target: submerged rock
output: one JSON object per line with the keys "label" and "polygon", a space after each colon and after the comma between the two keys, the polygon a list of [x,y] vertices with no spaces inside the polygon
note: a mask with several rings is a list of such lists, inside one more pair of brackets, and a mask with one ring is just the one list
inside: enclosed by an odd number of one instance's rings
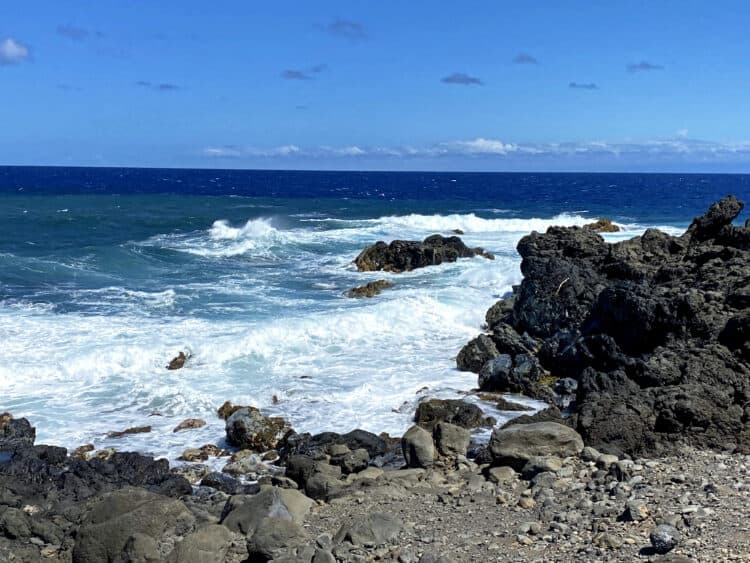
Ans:
{"label": "submerged rock", "polygon": [[359,271],[372,271],[383,270],[398,273],[432,265],[438,265],[445,262],[454,262],[460,258],[468,258],[480,255],[493,260],[494,256],[480,248],[469,248],[456,236],[446,237],[437,234],[427,237],[423,242],[413,241],[395,240],[389,244],[380,241],[371,246],[366,248],[353,260]]}
{"label": "submerged rock", "polygon": [[107,438],[120,438],[131,434],[148,433],[152,431],[152,427],[147,425],[148,426],[143,426],[131,427],[126,429],[122,431],[112,431],[107,434]]}
{"label": "submerged rock", "polygon": [[176,432],[187,429],[195,429],[200,428],[206,425],[206,421],[201,419],[190,418],[184,420],[177,425],[173,430],[173,432]]}
{"label": "submerged rock", "polygon": [[356,287],[348,291],[346,295],[351,298],[355,298],[366,297],[370,298],[380,294],[383,289],[394,287],[394,283],[387,280],[376,280],[378,281],[370,282],[363,286]]}
{"label": "submerged rock", "polygon": [[184,352],[180,351],[177,356],[172,359],[166,367],[169,370],[174,370],[181,369],[189,358],[190,356],[185,354]]}

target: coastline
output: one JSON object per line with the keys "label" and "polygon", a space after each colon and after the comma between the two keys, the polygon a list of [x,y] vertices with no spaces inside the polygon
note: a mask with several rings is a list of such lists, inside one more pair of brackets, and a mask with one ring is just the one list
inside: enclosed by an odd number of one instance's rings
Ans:
{"label": "coastline", "polygon": [[[399,441],[371,434],[292,437],[287,426],[247,409],[234,412],[227,421],[227,433],[235,443],[276,448],[287,469],[260,479],[261,487],[215,477],[217,487],[228,489],[221,494],[201,486],[193,495],[188,481],[161,463],[133,454],[113,454],[109,459],[77,460],[66,458],[63,448],[32,446],[31,430],[8,419],[2,427],[5,442],[19,438],[10,459],[0,462],[0,478],[9,492],[32,491],[28,498],[12,493],[1,516],[6,538],[0,548],[25,554],[44,553],[46,560],[94,561],[95,548],[80,541],[94,533],[79,533],[74,542],[68,533],[96,525],[87,510],[112,503],[123,486],[136,486],[182,500],[167,507],[186,522],[184,530],[144,528],[125,537],[120,549],[189,561],[185,546],[208,538],[221,556],[210,561],[239,561],[252,549],[261,560],[310,561],[388,559],[407,561],[471,561],[482,555],[505,561],[522,560],[554,551],[558,561],[605,557],[614,561],[656,557],[658,542],[643,540],[659,524],[670,526],[682,536],[673,552],[716,561],[747,557],[749,545],[725,535],[704,536],[707,528],[720,522],[742,526],[742,503],[750,491],[746,484],[749,460],[740,437],[724,454],[694,448],[688,427],[668,434],[690,438],[686,444],[637,451],[605,435],[584,432],[586,446],[534,451],[516,459],[518,471],[492,471],[507,468],[498,452],[474,450],[474,461],[467,458],[465,426],[478,423],[466,411],[440,414],[441,434],[419,430]],[[512,369],[494,369],[486,376],[491,392],[521,391],[570,409],[571,387],[556,388],[561,378],[546,380],[543,365],[520,372],[518,356],[542,350],[490,322],[493,333],[502,333],[509,348],[502,351],[484,344],[464,354],[475,358],[465,366],[483,366],[506,353]],[[692,234],[701,245],[747,250],[747,227],[726,231],[733,218],[724,213],[715,221],[709,210]],[[37,543],[34,520],[55,517],[60,497],[73,518]],[[574,306],[584,303],[577,294],[563,297],[572,303],[564,315],[535,302],[532,311],[554,319],[584,318],[588,310],[571,315]],[[552,422],[556,432],[572,431],[567,422],[556,413],[532,416],[528,429]],[[54,484],[35,491],[25,472],[30,466],[50,476]],[[252,500],[263,495],[281,495],[284,517],[259,505]],[[91,496],[78,484],[67,490],[71,466],[88,476]],[[549,231],[570,249],[581,230],[554,228]],[[124,522],[117,508],[96,534]],[[251,454],[231,460],[244,470],[258,465]],[[569,286],[549,276],[555,300]],[[729,339],[730,349],[744,363],[742,341]],[[450,533],[466,517],[472,522],[463,536]],[[373,523],[371,516],[376,508],[392,516]],[[697,439],[694,445],[718,448],[720,443]],[[729,551],[716,557],[717,541],[724,541]],[[163,501],[144,493],[146,499],[164,511]],[[493,313],[507,326],[507,308]],[[386,472],[369,462],[380,456]],[[412,469],[394,469],[404,463],[401,449]],[[640,454],[661,456],[656,462],[640,458]],[[536,240],[537,249],[547,250],[545,239]],[[300,488],[307,493],[283,497]],[[275,529],[283,522],[283,538]],[[185,471],[193,480],[199,471]],[[591,451],[593,443],[605,453]],[[724,466],[712,477],[716,464]],[[582,424],[573,411],[575,426]]]}

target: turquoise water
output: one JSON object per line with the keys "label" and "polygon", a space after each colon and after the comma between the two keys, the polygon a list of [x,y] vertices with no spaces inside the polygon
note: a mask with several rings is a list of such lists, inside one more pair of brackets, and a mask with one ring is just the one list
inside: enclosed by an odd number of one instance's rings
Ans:
{"label": "turquoise water", "polygon": [[[62,193],[5,183],[0,199],[0,336],[4,348],[0,365],[0,409],[32,419],[41,441],[72,447],[85,443],[144,451],[174,458],[185,448],[220,442],[224,429],[214,410],[226,400],[261,407],[267,413],[287,417],[298,431],[364,429],[400,433],[408,426],[417,401],[423,396],[458,397],[476,384],[476,376],[456,371],[454,357],[464,343],[479,332],[486,309],[521,279],[515,245],[524,234],[553,225],[577,225],[605,214],[623,224],[625,232],[607,236],[615,241],[656,225],[676,233],[716,195],[703,183],[692,184],[680,212],[664,200],[679,200],[679,192],[640,198],[638,206],[609,207],[599,193],[593,206],[584,199],[586,176],[554,176],[557,191],[545,187],[546,203],[537,204],[534,190],[512,202],[506,178],[490,191],[486,174],[473,192],[458,177],[455,193],[443,191],[432,199],[384,197],[377,191],[332,197],[336,182],[320,186],[320,177],[311,182],[307,198],[298,177],[286,197],[206,195],[183,185],[181,193],[87,193],[83,188]],[[358,273],[350,262],[363,247],[378,240],[419,239],[460,228],[467,245],[487,247],[498,259],[473,258],[403,274]],[[355,300],[344,297],[345,290],[384,277],[397,284],[375,299]],[[107,431],[152,424],[154,431],[119,440],[106,439]],[[206,418],[207,427],[174,434],[170,430],[186,417]],[[185,369],[168,372],[164,366],[180,349],[193,354]],[[737,177],[735,194],[742,196],[744,177]],[[616,181],[610,199],[622,202]],[[284,180],[275,178],[277,193]],[[506,415],[487,409],[501,420]]]}

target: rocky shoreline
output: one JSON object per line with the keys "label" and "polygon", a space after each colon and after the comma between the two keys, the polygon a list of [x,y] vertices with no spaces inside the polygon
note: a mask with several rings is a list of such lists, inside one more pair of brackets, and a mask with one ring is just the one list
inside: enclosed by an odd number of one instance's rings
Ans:
{"label": "rocky shoreline", "polygon": [[[0,415],[0,561],[121,562],[282,562],[391,561],[410,563],[481,561],[750,561],[750,373],[747,332],[750,277],[750,226],[731,226],[743,205],[731,196],[713,205],[681,238],[649,230],[642,236],[610,246],[591,228],[550,228],[545,234],[533,233],[519,242],[524,280],[510,298],[499,302],[487,312],[487,330],[457,355],[458,368],[476,372],[483,398],[514,408],[501,393],[514,392],[549,402],[550,408],[532,415],[522,414],[494,432],[487,446],[472,443],[472,430],[494,424],[477,406],[458,400],[427,399],[417,407],[414,425],[400,439],[359,430],[346,433],[298,434],[281,418],[264,416],[258,409],[225,403],[216,414],[225,420],[229,452],[211,444],[185,451],[179,466],[136,453],[78,450],[69,455],[64,448],[35,444],[35,431],[27,419]],[[363,250],[367,268],[396,272],[483,253],[453,238],[425,240]],[[227,457],[222,473],[199,462],[215,457]],[[174,431],[201,427],[202,420],[189,419]],[[406,259],[392,254],[404,248]]]}

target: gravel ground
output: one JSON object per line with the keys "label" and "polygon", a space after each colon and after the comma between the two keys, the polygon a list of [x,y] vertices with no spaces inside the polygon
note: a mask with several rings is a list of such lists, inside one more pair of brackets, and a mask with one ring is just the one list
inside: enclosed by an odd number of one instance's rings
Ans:
{"label": "gravel ground", "polygon": [[[305,524],[313,536],[334,535],[343,524],[351,523],[377,511],[397,517],[403,525],[400,534],[385,546],[367,548],[344,543],[332,551],[338,560],[397,560],[402,562],[437,561],[440,555],[455,562],[496,561],[701,561],[750,561],[750,457],[684,448],[678,456],[649,460],[614,460],[607,456],[598,456],[587,447],[580,458],[566,458],[557,472],[540,472],[530,482],[502,470],[487,480],[487,468],[467,462],[425,470],[389,471],[374,480],[360,478],[361,488],[350,495],[317,505]],[[656,554],[648,536],[659,523],[678,529],[679,543],[667,555]]]}

